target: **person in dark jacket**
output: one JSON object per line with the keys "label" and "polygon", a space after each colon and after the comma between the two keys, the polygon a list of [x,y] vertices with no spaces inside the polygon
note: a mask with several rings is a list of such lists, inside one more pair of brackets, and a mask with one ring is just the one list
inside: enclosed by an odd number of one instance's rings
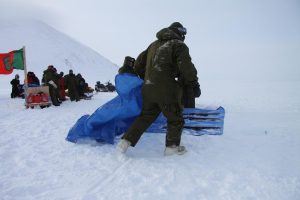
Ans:
{"label": "person in dark jacket", "polygon": [[47,69],[47,70],[44,71],[43,74],[42,82],[49,87],[49,92],[52,103],[55,106],[60,106],[60,101],[58,100],[59,96],[57,94],[58,85],[57,82],[56,73],[54,68],[53,65],[49,65]]}
{"label": "person in dark jacket", "polygon": [[57,70],[54,66],[53,70],[54,72],[53,76],[54,80],[53,80],[54,82],[57,86],[55,89],[56,94],[58,102],[61,103],[62,103],[60,93],[59,84],[59,80],[60,76],[57,72]]}
{"label": "person in dark jacket", "polygon": [[27,75],[27,82],[29,87],[33,87],[38,86],[40,85],[40,81],[36,76],[34,73],[35,72],[28,72]]}
{"label": "person in dark jacket", "polygon": [[69,96],[71,101],[75,101],[73,100],[79,101],[80,99],[79,100],[78,87],[78,81],[74,73],[73,74],[73,70],[69,70],[69,74],[65,75],[65,83],[66,87],[68,90],[68,96]]}
{"label": "person in dark jacket", "polygon": [[36,76],[34,72],[32,72],[32,78],[33,76],[32,80],[33,78],[33,83],[37,85],[38,86],[40,86],[40,81],[38,77]]}
{"label": "person in dark jacket", "polygon": [[15,77],[10,83],[12,86],[11,98],[15,98],[20,96],[20,86],[19,75],[17,74],[16,73]]}
{"label": "person in dark jacket", "polygon": [[77,91],[78,89],[79,98],[83,98],[85,97],[85,93],[84,95],[85,91],[86,84],[85,80],[79,72],[76,76],[78,85]]}
{"label": "person in dark jacket", "polygon": [[136,74],[136,71],[135,73],[133,66],[134,68],[134,65],[135,59],[129,56],[126,56],[124,60],[123,66],[118,70],[118,72],[119,74],[126,73]]}
{"label": "person in dark jacket", "polygon": [[161,30],[157,33],[157,40],[150,44],[148,48],[137,57],[134,68],[139,76],[144,78],[144,83],[142,87],[142,96],[143,102],[141,114],[133,123],[122,137],[117,147],[120,152],[125,153],[129,146],[135,146],[145,130],[152,124],[161,112],[162,112],[167,119],[167,131],[165,143],[166,147],[164,153],[166,155],[176,154],[181,155],[186,152],[186,148],[180,144],[181,142],[181,135],[184,123],[182,112],[181,97],[182,99],[182,89],[178,80],[179,77],[182,77],[185,85],[189,85],[192,87],[197,87],[198,83],[197,71],[191,61],[188,48],[184,41],[186,30],[179,22],[175,22],[168,27]]}

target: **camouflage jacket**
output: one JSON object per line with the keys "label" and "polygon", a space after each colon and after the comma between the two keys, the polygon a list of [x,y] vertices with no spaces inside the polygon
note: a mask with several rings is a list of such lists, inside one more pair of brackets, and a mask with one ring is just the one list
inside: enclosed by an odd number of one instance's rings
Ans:
{"label": "camouflage jacket", "polygon": [[197,75],[197,71],[192,62],[189,53],[189,49],[187,46],[177,34],[168,28],[164,28],[157,33],[158,40],[154,41],[148,48],[139,55],[135,63],[134,69],[139,76],[144,79],[144,87],[154,93],[153,95],[161,99],[167,103],[171,102],[176,101],[181,98],[181,87],[178,79],[183,80],[183,85],[196,85],[198,81]]}

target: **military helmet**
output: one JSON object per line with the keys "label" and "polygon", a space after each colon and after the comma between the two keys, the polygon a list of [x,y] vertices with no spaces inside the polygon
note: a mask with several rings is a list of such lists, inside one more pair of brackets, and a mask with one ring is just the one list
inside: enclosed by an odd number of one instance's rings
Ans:
{"label": "military helmet", "polygon": [[185,27],[184,28],[182,24],[178,22],[175,22],[171,24],[168,28],[170,29],[182,37],[183,41],[185,38],[186,33],[187,35],[187,29]]}

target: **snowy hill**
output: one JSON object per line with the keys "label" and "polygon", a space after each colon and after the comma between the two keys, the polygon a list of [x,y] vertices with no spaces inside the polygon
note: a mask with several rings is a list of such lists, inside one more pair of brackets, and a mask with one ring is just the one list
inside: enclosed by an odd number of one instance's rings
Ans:
{"label": "snowy hill", "polygon": [[[117,72],[118,67],[114,64],[90,48],[76,41],[42,22],[38,21],[4,22],[0,22],[0,52],[4,53],[21,48],[26,45],[26,55],[27,71],[33,71],[40,79],[44,70],[51,64],[57,68],[58,72],[63,71],[65,74],[68,73],[69,69],[73,69],[74,73],[81,73],[88,83],[92,86],[98,81],[105,82],[109,80],[113,82],[114,77]],[[20,75],[22,81],[24,76],[24,72],[19,70],[14,70],[13,74],[8,76],[0,75],[0,81],[1,85],[6,85],[10,88],[9,80],[13,78],[16,73]]]}

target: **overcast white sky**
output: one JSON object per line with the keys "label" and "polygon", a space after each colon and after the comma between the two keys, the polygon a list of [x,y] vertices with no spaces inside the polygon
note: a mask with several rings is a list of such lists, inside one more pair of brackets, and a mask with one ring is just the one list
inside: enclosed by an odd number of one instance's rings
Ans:
{"label": "overcast white sky", "polygon": [[300,80],[300,0],[184,0],[104,0],[47,0],[0,0],[0,19],[5,20],[9,18],[30,17],[41,20],[95,50],[116,64],[122,65],[124,57],[128,55],[135,57],[155,39],[156,32],[175,21],[179,21],[187,28],[188,32],[185,43],[189,46],[191,56],[201,78],[209,79],[220,78],[231,79],[239,77],[243,79],[289,79]]}

